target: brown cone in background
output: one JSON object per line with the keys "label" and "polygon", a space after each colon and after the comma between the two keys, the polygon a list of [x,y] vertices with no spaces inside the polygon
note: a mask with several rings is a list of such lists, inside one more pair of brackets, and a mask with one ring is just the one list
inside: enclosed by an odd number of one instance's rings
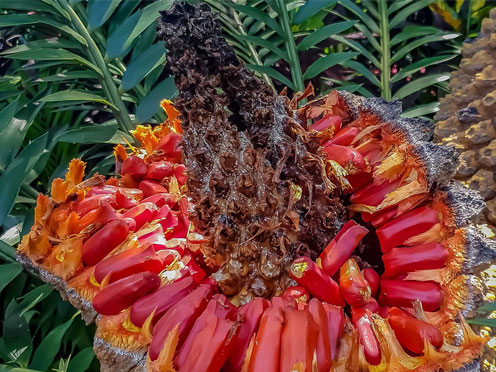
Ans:
{"label": "brown cone in background", "polygon": [[478,223],[487,223],[494,231],[496,227],[496,181],[495,177],[496,167],[496,9],[492,9],[490,17],[483,20],[480,35],[470,43],[464,43],[462,50],[462,58],[459,68],[451,74],[450,87],[452,92],[441,100],[440,106],[435,118],[438,122],[435,131],[435,140],[446,145],[453,145],[460,154],[459,163],[456,173],[455,178],[466,183],[472,189],[478,190],[486,202],[487,207],[479,219]]}

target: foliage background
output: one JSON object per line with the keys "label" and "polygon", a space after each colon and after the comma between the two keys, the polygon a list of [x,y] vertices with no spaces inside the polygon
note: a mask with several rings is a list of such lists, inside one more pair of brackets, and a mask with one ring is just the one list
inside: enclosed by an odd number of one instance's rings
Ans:
{"label": "foliage background", "polygon": [[[91,349],[94,326],[86,327],[70,304],[63,302],[55,291],[15,262],[14,246],[31,227],[36,194],[49,192],[51,180],[64,174],[70,158],[79,157],[88,162],[88,173],[112,174],[113,167],[112,145],[132,141],[127,132],[139,123],[158,123],[166,118],[158,109],[160,99],[174,97],[176,91],[165,65],[165,49],[155,34],[159,11],[169,8],[171,0],[146,1],[142,0],[0,0],[0,196],[0,327],[0,371],[99,371],[99,365]],[[446,93],[449,74],[457,65],[462,41],[477,35],[482,20],[496,3],[490,1],[472,0],[236,0],[205,0],[219,15],[225,36],[248,66],[261,76],[279,92],[287,85],[289,94],[302,89],[311,81],[321,94],[333,88],[349,90],[367,96],[397,97],[402,99],[406,116],[430,118],[437,108],[439,97]]]}

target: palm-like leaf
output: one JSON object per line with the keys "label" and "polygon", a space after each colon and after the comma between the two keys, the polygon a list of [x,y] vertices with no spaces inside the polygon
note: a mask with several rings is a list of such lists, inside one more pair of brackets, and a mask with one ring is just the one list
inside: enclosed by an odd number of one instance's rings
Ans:
{"label": "palm-like leaf", "polygon": [[[361,54],[367,60],[372,62],[373,68],[379,70],[380,80],[363,72],[368,69],[365,65],[356,63],[352,68],[380,90],[382,96],[388,100],[394,97],[402,99],[409,95],[436,84],[450,78],[448,73],[440,73],[431,76],[429,75],[410,81],[405,80],[408,76],[425,67],[441,64],[457,56],[458,52],[454,50],[447,50],[443,55],[432,57],[425,57],[399,71],[396,75],[392,73],[393,67],[418,47],[435,42],[447,42],[459,36],[456,32],[445,32],[434,27],[404,24],[406,19],[422,9],[432,4],[436,0],[422,0],[418,1],[406,0],[391,2],[384,0],[379,0],[364,2],[366,12],[351,0],[338,0],[338,3],[360,20],[353,26],[364,35],[367,45],[363,45],[339,36],[335,38]],[[435,112],[437,105],[427,105],[421,110],[414,111],[425,114]],[[392,85],[401,82],[400,86]]]}
{"label": "palm-like leaf", "polygon": [[[92,349],[92,335],[95,327],[86,327],[69,303],[63,301],[53,288],[27,273],[22,271],[21,264],[13,262],[0,265],[0,292],[3,302],[1,311],[3,315],[2,323],[3,331],[0,337],[0,359],[4,364],[0,363],[0,371],[50,371],[59,365],[59,371],[75,372],[94,371],[98,370],[98,364]],[[0,240],[0,252],[6,243]]]}
{"label": "palm-like leaf", "polygon": [[[407,19],[432,4],[436,0],[406,0],[396,1],[378,0],[356,3],[350,0],[313,0],[299,1],[265,0],[228,2],[219,0],[205,0],[218,13],[228,39],[248,66],[266,78],[271,78],[294,90],[302,90],[309,79],[323,77],[325,81],[348,90],[358,91],[368,96],[378,92],[386,99],[403,98],[423,88],[440,84],[438,75],[428,78],[422,77],[419,83],[408,77],[423,68],[441,64],[457,56],[459,51],[446,49],[441,56],[425,57],[392,73],[393,67],[425,44],[441,43],[445,45],[458,36],[456,32],[443,32],[437,28],[407,23]],[[337,64],[351,73],[350,78],[359,77],[361,83],[326,78],[323,73]],[[311,20],[322,12],[332,13],[344,21],[316,26]],[[314,51],[319,57],[306,68],[302,68],[301,57],[305,51]],[[339,51],[325,54],[319,44],[332,41],[340,46]],[[424,105],[423,110],[411,111],[424,115],[437,109],[436,105]],[[309,23],[315,25],[309,28],[299,27]],[[353,27],[356,32],[346,34]],[[287,66],[288,71],[280,67]]]}
{"label": "palm-like leaf", "polygon": [[[227,2],[219,0],[205,0],[218,13],[228,40],[248,66],[262,75],[265,79],[269,77],[281,83],[293,91],[304,90],[306,82],[334,65],[343,63],[356,56],[355,52],[337,53],[331,56],[324,53],[303,72],[300,60],[300,53],[313,49],[318,50],[316,46],[331,35],[336,35],[352,27],[355,21],[347,21],[307,30],[299,31],[294,19],[305,1],[295,0],[288,1],[276,0],[261,0],[246,2]],[[288,74],[275,66],[279,61],[288,66]]]}

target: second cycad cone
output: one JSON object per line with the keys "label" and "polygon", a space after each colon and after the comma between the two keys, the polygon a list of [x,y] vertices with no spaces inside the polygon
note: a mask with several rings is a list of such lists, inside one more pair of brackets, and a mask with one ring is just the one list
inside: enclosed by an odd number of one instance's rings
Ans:
{"label": "second cycad cone", "polygon": [[492,9],[489,17],[483,21],[480,34],[473,42],[464,44],[462,51],[463,58],[460,64],[459,69],[452,73],[450,85],[453,92],[441,100],[440,108],[435,118],[438,122],[435,131],[435,136],[437,141],[447,145],[454,145],[461,155],[455,178],[465,182],[472,189],[478,190],[486,202],[487,207],[478,222],[489,224],[493,231],[496,229],[496,181],[495,177],[496,165],[496,9]]}

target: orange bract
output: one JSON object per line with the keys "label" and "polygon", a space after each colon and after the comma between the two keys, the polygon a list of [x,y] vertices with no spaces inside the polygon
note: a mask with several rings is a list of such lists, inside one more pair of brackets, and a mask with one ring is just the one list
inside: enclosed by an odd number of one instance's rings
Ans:
{"label": "orange bract", "polygon": [[58,178],[54,179],[52,183],[52,187],[51,196],[54,201],[59,203],[64,202],[69,194],[73,192],[76,185],[80,184],[83,179],[86,164],[79,159],[74,159],[69,163],[69,168],[67,172],[64,180]]}

